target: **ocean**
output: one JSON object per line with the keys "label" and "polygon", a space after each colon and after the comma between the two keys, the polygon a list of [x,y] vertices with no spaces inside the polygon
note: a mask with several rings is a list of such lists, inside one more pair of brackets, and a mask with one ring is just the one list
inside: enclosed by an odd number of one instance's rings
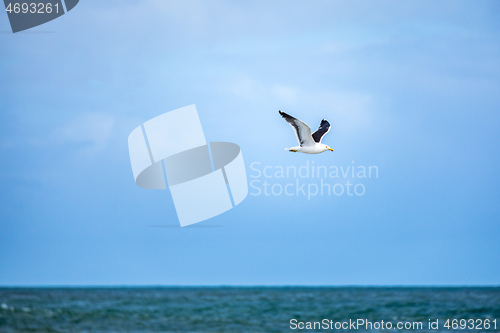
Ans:
{"label": "ocean", "polygon": [[69,288],[0,288],[0,333],[19,332],[231,332],[320,332],[325,331],[354,332],[500,332],[500,287],[414,287],[410,288],[404,287],[143,287]]}

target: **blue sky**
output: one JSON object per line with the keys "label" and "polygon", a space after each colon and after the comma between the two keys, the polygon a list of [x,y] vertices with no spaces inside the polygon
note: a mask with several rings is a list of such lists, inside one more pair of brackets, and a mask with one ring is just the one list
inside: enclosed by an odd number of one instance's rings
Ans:
{"label": "blue sky", "polygon": [[[301,285],[500,284],[500,228],[498,160],[500,116],[500,41],[499,4],[495,1],[271,1],[250,4],[236,1],[86,1],[61,18],[25,32],[11,34],[6,13],[0,14],[0,161],[0,285],[131,285],[140,284],[183,285]],[[302,196],[249,196],[239,207],[194,227],[180,229],[169,192],[144,190],[134,184],[127,148],[127,135],[138,125],[162,113],[196,103],[207,140],[239,143],[250,176],[250,163],[299,167],[308,162],[328,166],[377,165],[380,177],[364,181],[366,192],[363,196],[318,196],[308,200]],[[336,150],[318,155],[292,154],[282,149],[296,144],[293,132],[278,114],[279,108],[316,127],[322,118],[328,118],[333,128],[323,141]]]}

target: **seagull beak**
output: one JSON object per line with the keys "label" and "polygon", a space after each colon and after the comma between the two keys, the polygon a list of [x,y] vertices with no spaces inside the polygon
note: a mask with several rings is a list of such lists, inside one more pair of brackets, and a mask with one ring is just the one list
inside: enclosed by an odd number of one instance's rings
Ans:
{"label": "seagull beak", "polygon": [[335,150],[331,148],[327,148],[328,150],[333,151]]}

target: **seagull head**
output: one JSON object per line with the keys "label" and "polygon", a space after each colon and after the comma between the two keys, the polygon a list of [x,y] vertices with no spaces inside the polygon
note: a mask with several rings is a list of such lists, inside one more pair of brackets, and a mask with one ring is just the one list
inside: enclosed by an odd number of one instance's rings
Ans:
{"label": "seagull head", "polygon": [[326,150],[333,151],[335,150],[333,149],[327,145],[325,145]]}

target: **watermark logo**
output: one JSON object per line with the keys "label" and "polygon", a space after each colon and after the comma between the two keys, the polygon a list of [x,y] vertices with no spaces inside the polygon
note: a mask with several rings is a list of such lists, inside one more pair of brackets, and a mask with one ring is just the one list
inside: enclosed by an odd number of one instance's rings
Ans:
{"label": "watermark logo", "polygon": [[46,23],[59,17],[70,11],[78,4],[79,0],[3,0],[13,33],[29,29],[42,24]]}
{"label": "watermark logo", "polygon": [[168,112],[154,118],[135,128],[129,136],[128,141],[130,160],[135,181],[138,186],[148,189],[170,189],[181,227],[200,222],[223,213],[234,207],[243,201],[248,193],[248,186],[244,163],[240,147],[234,143],[224,142],[213,142],[207,143],[195,105],[185,107]]}
{"label": "watermark logo", "polygon": [[375,179],[379,177],[379,171],[378,166],[372,165],[368,166],[355,164],[354,160],[350,165],[316,165],[314,161],[307,161],[300,166],[290,165],[286,166],[274,165],[264,165],[259,162],[252,162],[250,165],[250,195],[255,196],[303,196],[310,200],[314,197],[319,196],[355,196],[359,197],[365,195],[366,191],[366,186],[365,182],[370,179]]}

